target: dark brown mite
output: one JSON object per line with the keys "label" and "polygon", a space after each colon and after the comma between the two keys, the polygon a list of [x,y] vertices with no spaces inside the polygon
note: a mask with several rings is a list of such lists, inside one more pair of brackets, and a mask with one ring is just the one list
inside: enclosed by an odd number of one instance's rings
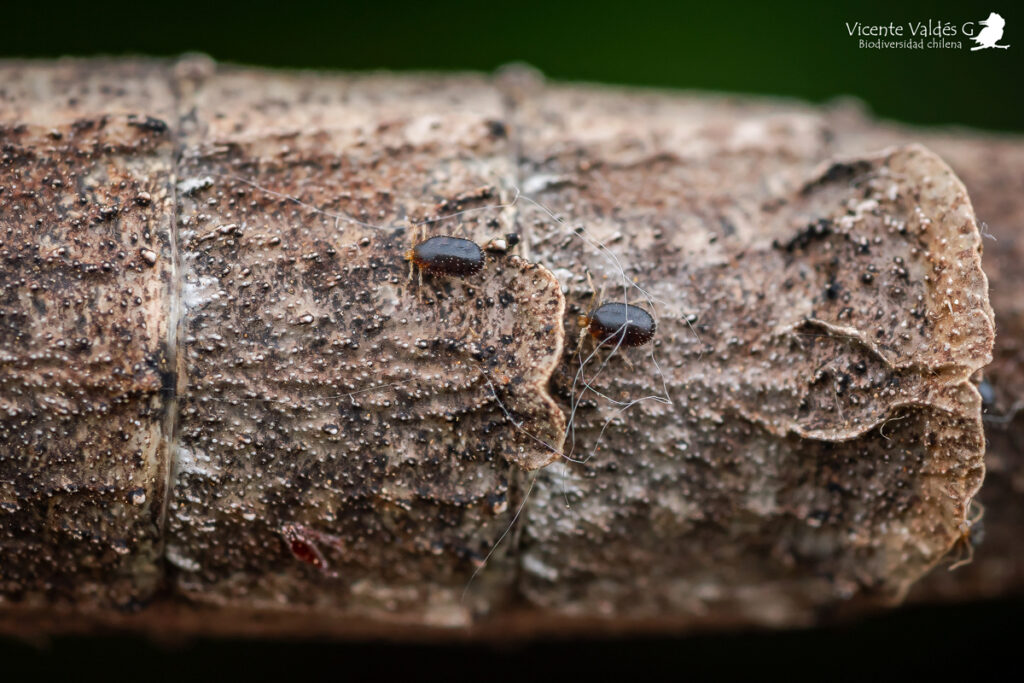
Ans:
{"label": "dark brown mite", "polygon": [[656,324],[653,317],[644,309],[624,303],[606,303],[597,308],[587,320],[590,334],[604,344],[634,347],[644,345],[652,339],[656,330]]}
{"label": "dark brown mite", "polygon": [[406,253],[405,258],[427,273],[438,275],[466,276],[480,271],[484,265],[484,254],[481,248],[471,240],[447,236],[434,236],[416,245]]}

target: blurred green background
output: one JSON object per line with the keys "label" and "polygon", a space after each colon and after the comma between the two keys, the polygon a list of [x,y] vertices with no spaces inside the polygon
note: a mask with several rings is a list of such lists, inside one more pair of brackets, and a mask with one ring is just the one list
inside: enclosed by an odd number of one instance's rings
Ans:
{"label": "blurred green background", "polygon": [[[211,1],[113,3],[105,0],[38,3],[7,0],[0,9],[0,56],[47,57],[63,55],[124,54],[174,55],[186,51],[201,51],[221,60],[280,67],[348,69],[468,69],[489,71],[509,61],[526,61],[552,78],[794,96],[818,102],[843,94],[861,97],[879,116],[926,124],[959,124],[999,130],[1024,130],[1024,93],[1020,86],[1024,56],[1024,13],[1015,2],[994,6],[957,2],[877,2],[837,3],[705,2],[701,3],[594,0],[586,3],[520,2],[290,2],[256,0],[240,5]],[[862,50],[846,31],[845,22],[878,23],[939,20],[960,24],[985,18],[993,10],[1005,17],[1007,50]]]}

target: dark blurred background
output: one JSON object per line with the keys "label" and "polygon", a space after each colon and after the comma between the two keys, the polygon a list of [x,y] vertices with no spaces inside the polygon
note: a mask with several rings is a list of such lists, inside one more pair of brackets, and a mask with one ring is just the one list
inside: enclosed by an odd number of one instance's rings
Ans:
{"label": "dark blurred background", "polygon": [[[593,1],[585,3],[519,2],[286,2],[259,0],[237,5],[224,2],[37,2],[2,0],[0,7],[0,58],[204,52],[219,60],[285,68],[491,70],[510,61],[526,61],[556,79],[790,96],[818,102],[850,94],[863,100],[877,115],[919,124],[955,124],[1006,131],[1024,131],[1024,13],[1015,2],[992,6],[945,1],[819,3]],[[438,647],[368,643],[202,641],[169,645],[128,637],[63,638],[34,645],[0,639],[0,680],[61,680],[322,679],[404,678],[514,680],[554,677],[566,681],[665,676],[685,680],[773,678],[824,680],[938,680],[961,670],[979,674],[1001,664],[1014,666],[1024,613],[1020,600],[905,610],[853,623],[808,631],[698,635],[685,638],[636,639]],[[860,50],[844,22],[979,21],[995,10],[1006,19],[1005,50]]]}
{"label": "dark blurred background", "polygon": [[[217,59],[270,66],[330,69],[468,69],[489,71],[509,61],[526,61],[553,78],[794,96],[815,101],[848,94],[862,98],[881,116],[925,124],[953,123],[1000,130],[1024,130],[1024,90],[1019,86],[1024,64],[1024,13],[1011,1],[990,5],[946,1],[777,3],[707,1],[699,3],[641,0],[474,2],[319,2],[252,0],[245,3],[184,1],[117,3],[107,0],[51,1],[5,0],[0,5],[0,56],[52,57],[61,55],[126,54],[174,55],[186,51],[202,51]],[[985,18],[993,10],[1007,19],[1004,40],[1011,49],[973,52],[964,49],[886,50],[860,49],[846,31],[845,22],[877,23],[939,20],[960,24]]]}

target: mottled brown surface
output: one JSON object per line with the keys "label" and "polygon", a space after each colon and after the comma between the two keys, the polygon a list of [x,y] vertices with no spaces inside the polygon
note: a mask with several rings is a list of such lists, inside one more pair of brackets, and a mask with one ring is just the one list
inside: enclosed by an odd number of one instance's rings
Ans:
{"label": "mottled brown surface", "polygon": [[5,69],[0,84],[0,366],[0,603],[36,607],[70,604],[82,609],[129,608],[151,596],[162,580],[161,517],[168,463],[161,396],[162,374],[169,371],[166,310],[171,276],[171,178],[174,148],[167,124],[140,114],[166,115],[173,101],[167,81],[149,80],[157,68],[120,62],[98,71],[84,64],[52,69]]}
{"label": "mottled brown surface", "polygon": [[[86,444],[76,451],[43,434],[36,438],[80,478],[86,466],[102,481],[145,480],[146,501],[128,524],[121,507],[74,493],[105,514],[90,534],[45,537],[33,562],[58,552],[88,559],[59,564],[78,610],[127,601],[90,592],[127,581],[134,599],[155,598],[153,606],[132,617],[102,611],[72,620],[44,589],[33,603],[20,597],[28,568],[6,550],[54,527],[38,512],[4,528],[0,627],[16,631],[30,613],[44,631],[104,624],[155,631],[433,634],[432,628],[476,623],[475,635],[708,625],[812,623],[822,611],[900,595],[964,537],[970,501],[982,479],[981,399],[973,383],[990,355],[992,325],[972,208],[957,177],[908,130],[879,127],[857,113],[787,103],[545,85],[525,72],[495,78],[290,75],[229,68],[192,58],[175,64],[91,63],[2,67],[4,136],[74,121],[99,107],[126,142],[101,157],[133,174],[110,195],[131,197],[148,178],[150,199],[120,213],[118,239],[131,240],[130,219],[157,226],[140,269],[113,268],[102,286],[144,290],[141,319],[128,308],[95,335],[109,341],[123,327],[148,332],[118,347],[117,362],[137,369],[130,384],[115,369],[91,370],[90,406],[101,389],[129,399],[140,458]],[[659,320],[653,345],[611,352],[576,340],[595,296],[649,307]],[[434,233],[464,236],[494,247],[482,272],[460,279],[410,273],[404,252]],[[972,160],[975,142],[935,136],[925,141],[960,163],[993,214],[1018,220],[1001,174]],[[13,442],[13,428],[0,446],[0,487],[30,471],[32,447]],[[1002,411],[1014,403],[1015,348],[1000,341],[1003,355],[990,380]],[[121,565],[94,562],[96,543],[144,521]],[[32,250],[37,234],[21,208],[0,218]],[[68,414],[55,433],[83,424],[93,441],[119,425]],[[517,524],[462,599],[462,590],[523,505]],[[81,175],[97,158],[58,150],[47,153]],[[48,348],[35,337],[0,343],[4,354]],[[0,366],[1,386],[27,383],[9,364]],[[34,384],[19,400],[45,406],[47,391]],[[160,399],[160,373],[174,366],[176,385]],[[95,290],[79,305],[97,311],[109,292]],[[0,281],[29,288],[27,275],[3,270]],[[593,352],[585,391],[576,379],[581,360]],[[524,242],[508,250],[493,242],[514,231]],[[38,474],[52,489],[64,473],[48,468]],[[1013,293],[995,303],[1015,311]],[[161,348],[170,325],[177,343]],[[25,163],[4,172],[38,172]],[[574,428],[561,444],[567,415]]]}
{"label": "mottled brown surface", "polygon": [[[579,362],[570,350],[555,380],[556,395],[589,403],[575,413],[576,452],[590,462],[545,471],[526,513],[523,588],[529,600],[559,612],[644,615],[669,612],[714,620],[722,613],[741,614],[756,622],[810,621],[819,606],[866,590],[899,595],[957,541],[966,503],[981,483],[983,442],[977,394],[967,380],[986,360],[993,334],[978,255],[980,240],[965,191],[941,161],[920,147],[814,165],[829,151],[824,137],[808,137],[806,121],[800,114],[750,119],[742,113],[684,123],[687,106],[659,96],[633,97],[624,106],[610,94],[570,89],[526,97],[517,114],[524,185],[546,183],[535,199],[562,210],[569,226],[586,226],[587,236],[612,248],[615,260],[581,240],[564,242],[565,230],[528,207],[532,256],[551,266],[570,287],[569,308],[585,312],[591,298],[586,271],[604,295],[643,301],[645,294],[621,286],[619,268],[648,291],[660,318],[654,353],[630,350],[610,362],[594,384],[601,394],[571,390]],[[659,393],[662,372],[674,405],[645,400],[623,412],[621,402]]]}
{"label": "mottled brown surface", "polygon": [[985,237],[984,267],[990,281],[990,297],[996,313],[996,341],[993,361],[984,371],[985,424],[988,443],[986,454],[986,479],[972,517],[984,516],[971,532],[973,554],[965,546],[957,550],[957,558],[974,557],[972,562],[953,571],[937,570],[918,586],[910,597],[921,600],[990,598],[1024,591],[1024,546],[1020,542],[1024,512],[1024,419],[1020,410],[1024,405],[1024,215],[1024,138],[954,130],[919,130],[893,125],[871,125],[863,119],[848,120],[848,114],[838,113],[836,126],[844,146],[853,147],[868,144],[885,144],[898,139],[919,141],[939,153],[962,179],[968,189]]}
{"label": "mottled brown surface", "polygon": [[[561,354],[564,299],[551,273],[508,253],[492,255],[481,272],[462,278],[413,274],[403,256],[411,245],[437,233],[464,236],[483,244],[515,229],[501,210],[471,211],[477,207],[511,200],[508,140],[488,123],[502,116],[499,97],[480,82],[373,79],[278,79],[269,83],[254,73],[230,73],[197,90],[197,126],[185,142],[179,189],[209,179],[209,187],[179,194],[184,287],[182,316],[180,442],[169,526],[171,578],[186,596],[199,601],[304,605],[414,622],[467,623],[470,607],[482,611],[505,594],[513,568],[497,561],[469,602],[459,602],[465,581],[512,519],[509,499],[516,495],[512,463],[533,469],[551,462],[553,452],[520,432],[505,417],[502,406],[558,448],[565,420],[546,392],[547,379]],[[314,103],[272,121],[282,134],[253,135],[272,123],[245,119],[238,128],[218,125],[220,111],[274,112],[275,100]],[[313,563],[298,561],[288,547],[294,543]],[[471,210],[434,223],[423,221]]]}

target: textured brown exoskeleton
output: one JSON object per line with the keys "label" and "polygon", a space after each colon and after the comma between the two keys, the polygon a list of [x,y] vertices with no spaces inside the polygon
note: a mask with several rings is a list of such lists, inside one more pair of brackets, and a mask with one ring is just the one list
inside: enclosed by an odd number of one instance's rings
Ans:
{"label": "textured brown exoskeleton", "polygon": [[[844,135],[858,126],[837,114],[797,106],[546,85],[535,77],[299,75],[220,67],[194,58],[180,62],[73,62],[0,66],[0,261],[0,623],[9,630],[67,607],[75,616],[59,626],[99,622],[178,630],[363,633],[476,623],[481,632],[504,633],[511,623],[533,632],[614,617],[619,624],[802,623],[852,597],[897,597],[957,545],[984,472],[981,400],[973,380],[992,355],[993,321],[980,256],[982,239],[964,186],[938,155],[899,136]],[[589,273],[610,301],[634,302],[653,314],[650,343],[606,356],[588,374],[567,338],[593,298]],[[455,235],[493,251],[469,277],[408,278],[407,251],[433,237]],[[463,588],[515,519],[517,523],[463,598]],[[665,401],[637,400],[668,390]]]}

